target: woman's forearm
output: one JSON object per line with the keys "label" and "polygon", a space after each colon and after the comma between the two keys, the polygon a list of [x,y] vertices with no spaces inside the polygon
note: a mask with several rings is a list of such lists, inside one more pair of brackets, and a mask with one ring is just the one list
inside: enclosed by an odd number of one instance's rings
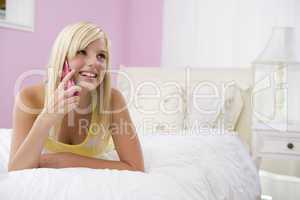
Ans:
{"label": "woman's forearm", "polygon": [[36,119],[34,123],[27,136],[14,155],[10,162],[8,166],[8,171],[19,170],[31,168],[35,168],[39,167],[39,160],[46,138],[48,137],[49,131],[52,125],[51,120],[48,120],[46,116],[42,112]]}
{"label": "woman's forearm", "polygon": [[92,158],[84,156],[82,156],[75,154],[67,153],[62,156],[60,160],[61,164],[60,163],[60,168],[71,167],[84,167],[96,169],[113,169],[122,170],[139,171],[144,172],[144,168],[140,168],[140,167],[132,165],[132,164],[122,161],[104,160],[105,159]]}
{"label": "woman's forearm", "polygon": [[111,169],[124,170],[139,171],[143,171],[143,169],[139,169],[127,163],[120,161],[115,161],[92,158],[82,157],[78,159],[73,163],[74,167],[85,167],[97,169]]}

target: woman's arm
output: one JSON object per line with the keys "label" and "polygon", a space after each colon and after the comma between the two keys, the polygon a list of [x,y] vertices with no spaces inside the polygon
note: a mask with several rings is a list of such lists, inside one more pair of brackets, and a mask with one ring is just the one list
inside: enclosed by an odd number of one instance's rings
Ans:
{"label": "woman's arm", "polygon": [[[33,109],[37,109],[34,104],[32,92],[29,90],[32,88],[27,88],[19,93],[19,94],[16,98],[13,113],[13,132],[11,144],[10,157],[8,167],[8,171],[25,169],[28,168],[37,168],[39,165],[39,157],[43,147],[44,142],[48,134],[49,128],[50,130],[50,125],[44,117],[33,112]],[[23,110],[25,105],[29,110]]]}
{"label": "woman's arm", "polygon": [[[67,82],[74,74],[76,70],[72,70],[61,82],[48,103],[47,107],[43,107],[42,103],[38,103],[37,97],[43,93],[43,90],[32,87],[27,88],[23,90],[17,95],[14,108],[13,119],[13,135],[11,145],[10,157],[8,167],[8,171],[39,167],[40,154],[41,154],[46,138],[48,137],[50,128],[63,118],[65,114],[77,107],[79,101],[79,97],[73,96],[74,92],[78,92],[82,89],[78,86],[73,86],[66,90],[64,89]],[[37,108],[43,111],[40,114],[34,113]],[[43,84],[41,88],[45,88]],[[26,106],[26,111],[24,108]]]}
{"label": "woman's arm", "polygon": [[137,170],[144,171],[144,161],[143,157],[142,150],[139,140],[137,133],[136,135],[135,127],[131,120],[128,109],[127,110],[127,105],[121,93],[118,90],[114,89],[112,91],[112,110],[114,111],[112,115],[112,136],[115,146],[117,152],[119,156],[121,162],[125,163]]}
{"label": "woman's arm", "polygon": [[42,154],[40,158],[40,166],[38,167],[45,168],[62,168],[79,167],[83,167],[97,169],[114,169],[121,170],[140,171],[144,171],[136,168],[127,163],[119,161],[105,160],[104,159],[92,158],[75,154],[66,152],[62,152],[60,153],[56,153]]}

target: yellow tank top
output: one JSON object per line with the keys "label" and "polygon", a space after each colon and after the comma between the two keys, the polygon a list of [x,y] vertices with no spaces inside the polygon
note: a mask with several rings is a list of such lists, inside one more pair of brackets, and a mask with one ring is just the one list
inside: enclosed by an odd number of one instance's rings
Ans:
{"label": "yellow tank top", "polygon": [[90,126],[88,132],[88,133],[85,139],[82,143],[74,145],[63,143],[58,141],[54,139],[54,136],[50,134],[45,143],[43,153],[53,153],[64,152],[68,152],[84,156],[93,157],[101,157],[102,154],[106,152],[110,151],[114,149],[114,144],[110,133],[102,134],[97,133],[95,134],[92,129],[92,126]]}

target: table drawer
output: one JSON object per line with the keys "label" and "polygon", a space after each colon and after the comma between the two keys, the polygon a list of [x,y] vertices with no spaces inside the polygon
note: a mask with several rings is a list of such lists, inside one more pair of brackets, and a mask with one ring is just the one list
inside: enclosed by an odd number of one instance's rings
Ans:
{"label": "table drawer", "polygon": [[264,138],[262,142],[261,151],[263,153],[277,153],[300,154],[300,140],[290,139],[292,140],[284,139],[278,139]]}

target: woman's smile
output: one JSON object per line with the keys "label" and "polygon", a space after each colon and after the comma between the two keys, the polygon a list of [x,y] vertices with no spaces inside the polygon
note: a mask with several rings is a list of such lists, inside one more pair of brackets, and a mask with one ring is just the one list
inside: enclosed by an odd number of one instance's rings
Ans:
{"label": "woman's smile", "polygon": [[97,78],[98,74],[94,72],[88,71],[80,71],[79,74],[82,78],[83,77],[90,79],[94,79]]}

